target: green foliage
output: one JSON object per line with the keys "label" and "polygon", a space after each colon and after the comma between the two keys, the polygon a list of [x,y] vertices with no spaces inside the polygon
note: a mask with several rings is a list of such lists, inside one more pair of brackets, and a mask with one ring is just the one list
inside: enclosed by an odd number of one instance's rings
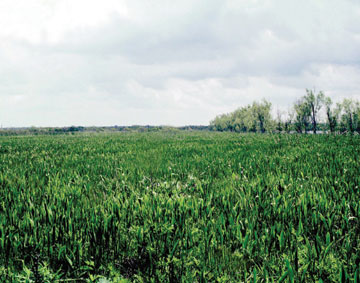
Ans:
{"label": "green foliage", "polygon": [[[356,132],[360,134],[360,103],[352,99],[345,98],[341,103],[337,103],[332,109],[332,100],[321,91],[316,94],[315,90],[306,89],[306,94],[296,101],[293,106],[288,112],[284,120],[282,118],[283,113],[278,109],[276,120],[271,115],[271,103],[264,100],[260,103],[255,101],[250,105],[239,108],[233,112],[220,115],[210,122],[210,130],[224,131],[245,132],[284,132],[289,133],[294,131],[298,133],[306,133],[311,129],[315,135],[319,129],[321,132],[329,131],[332,133],[348,133],[353,134]],[[321,115],[320,110],[325,106],[325,114],[326,119],[321,119]]]}
{"label": "green foliage", "polygon": [[65,279],[80,282],[319,282],[358,281],[360,256],[360,210],[359,175],[360,139],[356,136],[308,135],[261,135],[207,132],[171,132],[164,133],[124,133],[100,135],[0,137],[0,282],[60,282]]}
{"label": "green foliage", "polygon": [[214,120],[210,122],[210,127],[218,131],[250,132],[271,132],[275,127],[275,123],[271,116],[271,103],[265,100],[261,102],[254,102],[250,105],[243,107],[239,108],[233,112],[217,116]]}
{"label": "green foliage", "polygon": [[339,117],[341,110],[341,106],[339,103],[335,109],[333,109],[331,108],[332,104],[332,101],[330,97],[325,97],[324,102],[326,109],[326,114],[328,127],[331,133],[335,133],[335,132],[337,129],[339,122]]}
{"label": "green foliage", "polygon": [[294,109],[296,114],[295,119],[295,129],[298,133],[302,133],[304,131],[306,134],[309,129],[311,113],[311,110],[307,102],[305,97],[303,97],[297,101],[294,105]]}
{"label": "green foliage", "polygon": [[318,118],[318,113],[319,111],[322,107],[325,100],[325,96],[323,92],[320,91],[317,95],[314,90],[306,89],[306,94],[304,97],[305,107],[309,108],[308,109],[307,112],[309,115],[311,120],[313,133],[316,134],[317,130]]}
{"label": "green foliage", "polygon": [[348,132],[352,134],[356,131],[360,132],[360,125],[359,121],[360,113],[360,103],[351,99],[344,99],[342,103],[338,105],[340,109],[341,107],[341,126],[340,131],[343,132],[347,131]]}

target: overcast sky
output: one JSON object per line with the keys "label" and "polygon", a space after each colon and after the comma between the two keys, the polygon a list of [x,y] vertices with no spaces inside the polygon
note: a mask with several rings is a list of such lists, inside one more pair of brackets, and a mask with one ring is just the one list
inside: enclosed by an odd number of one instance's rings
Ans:
{"label": "overcast sky", "polygon": [[264,98],[272,102],[274,108],[286,109],[309,88],[323,91],[336,102],[345,97],[360,98],[360,0],[193,0],[134,0],[128,1],[106,0],[0,0],[0,123],[5,127],[17,126],[124,125],[142,124],[169,125],[208,124],[216,115],[228,112],[257,100]]}

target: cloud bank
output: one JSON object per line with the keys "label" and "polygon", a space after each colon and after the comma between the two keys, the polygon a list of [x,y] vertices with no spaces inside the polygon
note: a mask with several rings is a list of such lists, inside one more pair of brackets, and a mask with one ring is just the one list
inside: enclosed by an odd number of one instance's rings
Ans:
{"label": "cloud bank", "polygon": [[304,88],[317,88],[337,102],[345,97],[360,99],[360,2],[347,0],[292,1],[278,0],[239,0],[127,1],[107,0],[103,1],[37,0],[3,0],[0,4],[0,122],[4,126],[128,125],[139,124],[168,125],[206,124],[218,114],[231,111],[254,100],[267,99],[277,108],[285,109],[306,92]]}

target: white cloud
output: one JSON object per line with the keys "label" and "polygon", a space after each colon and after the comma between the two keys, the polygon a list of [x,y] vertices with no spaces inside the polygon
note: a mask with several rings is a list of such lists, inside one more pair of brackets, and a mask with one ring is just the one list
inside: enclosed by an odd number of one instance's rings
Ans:
{"label": "white cloud", "polygon": [[345,97],[359,98],[360,90],[360,5],[357,1],[309,0],[299,2],[280,0],[236,0],[130,1],[106,0],[102,1],[68,0],[2,0],[0,4],[0,122],[5,126],[52,125],[56,126],[77,124],[88,125],[171,124],[175,125],[194,124],[206,124],[216,115],[263,98],[267,99],[280,108],[285,108],[306,92],[305,88],[315,88],[324,91],[336,101]]}
{"label": "white cloud", "polygon": [[107,0],[102,1],[90,0],[78,0],[74,1],[70,0],[2,0],[0,3],[0,35],[27,41],[34,43],[48,42],[53,43],[61,41],[66,33],[76,29],[92,27],[108,23],[109,17],[115,14],[128,19],[128,10],[125,1]]}

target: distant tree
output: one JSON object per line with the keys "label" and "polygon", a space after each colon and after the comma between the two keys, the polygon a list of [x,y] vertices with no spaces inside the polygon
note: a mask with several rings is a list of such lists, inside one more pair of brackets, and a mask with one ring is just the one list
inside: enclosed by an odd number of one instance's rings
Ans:
{"label": "distant tree", "polygon": [[359,113],[359,109],[360,107],[359,102],[353,101],[355,100],[345,98],[341,104],[342,111],[341,118],[342,131],[346,130],[352,134],[356,131],[358,127]]}
{"label": "distant tree", "polygon": [[219,131],[224,131],[228,129],[229,119],[229,115],[227,114],[223,114],[216,117],[215,118],[215,119],[210,122],[210,125],[212,129]]}
{"label": "distant tree", "polygon": [[295,102],[294,107],[295,115],[295,119],[294,123],[295,129],[298,133],[302,133],[304,129],[304,131],[306,135],[310,122],[311,111],[304,97],[302,97],[302,98]]}
{"label": "distant tree", "polygon": [[[315,135],[318,129],[324,131],[329,129],[332,134],[337,131],[354,133],[356,131],[360,133],[360,103],[351,99],[344,99],[342,103],[337,103],[335,108],[330,98],[325,96],[323,92],[315,93],[315,91],[306,89],[306,94],[296,101],[283,117],[283,112],[278,111],[276,115],[275,120],[271,115],[271,103],[265,100],[258,102],[256,101],[249,105],[241,107],[230,113],[220,115],[210,122],[210,129],[220,131],[251,132],[258,132],[262,133],[276,131],[280,132],[285,131],[288,133],[294,130],[300,133],[302,133],[312,129]],[[326,123],[320,120],[319,115],[322,106],[325,106],[326,119]]]}
{"label": "distant tree", "polygon": [[304,97],[304,101],[305,105],[304,106],[309,108],[306,113],[310,113],[310,116],[312,125],[313,133],[316,134],[317,130],[318,117],[318,113],[322,106],[324,102],[325,97],[323,92],[320,91],[317,95],[313,90],[306,89],[306,94]]}
{"label": "distant tree", "polygon": [[263,133],[267,131],[272,131],[274,123],[271,114],[271,103],[265,100],[259,102],[253,102],[253,104],[241,107],[230,113],[218,116],[210,122],[211,129],[221,131],[251,132],[259,132]]}
{"label": "distant tree", "polygon": [[233,118],[232,122],[234,127],[234,130],[237,132],[247,132],[250,128],[251,126],[249,122],[248,124],[249,110],[249,106],[245,106],[247,107],[243,107],[239,108],[233,112],[232,113]]}
{"label": "distant tree", "polygon": [[341,104],[338,104],[336,108],[334,109],[331,108],[332,104],[333,104],[331,98],[329,97],[325,97],[324,102],[326,109],[326,114],[328,127],[331,133],[335,133],[336,130],[338,125],[339,115],[341,111]]}
{"label": "distant tree", "polygon": [[276,113],[276,129],[278,132],[282,132],[284,128],[284,124],[282,118],[284,113],[279,109],[278,109]]}
{"label": "distant tree", "polygon": [[287,113],[284,124],[284,128],[287,133],[290,133],[292,129],[292,124],[294,120],[295,114],[295,113],[294,109],[289,109],[287,112]]}
{"label": "distant tree", "polygon": [[267,132],[265,131],[270,131],[274,128],[274,124],[273,120],[271,116],[271,108],[272,104],[264,99],[263,101],[259,103],[257,102],[253,102],[251,109],[252,115],[254,119],[254,122],[256,130],[262,133]]}

